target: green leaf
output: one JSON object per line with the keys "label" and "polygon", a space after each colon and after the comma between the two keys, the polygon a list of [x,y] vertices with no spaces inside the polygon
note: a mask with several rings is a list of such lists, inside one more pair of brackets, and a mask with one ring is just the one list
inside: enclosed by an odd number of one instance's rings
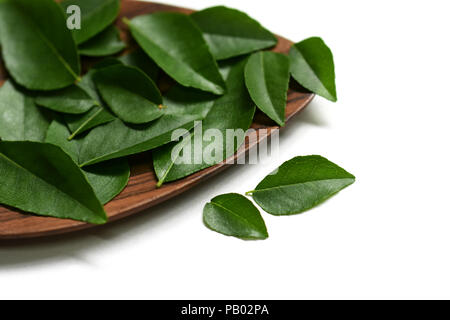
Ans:
{"label": "green leaf", "polygon": [[29,89],[36,90],[53,90],[63,88],[75,82],[79,77],[80,69],[79,58],[74,40],[66,26],[65,16],[60,7],[52,0],[0,0],[0,41],[5,65],[11,75],[17,83]]}
{"label": "green leaf", "polygon": [[85,114],[77,115],[65,115],[64,119],[72,133],[72,135],[68,138],[72,139],[80,134],[98,126],[112,121],[117,118],[113,115],[103,106],[101,98],[97,92],[93,79],[93,76],[96,71],[95,69],[91,69],[82,79],[80,83],[78,84],[98,105]]}
{"label": "green leaf", "polygon": [[141,124],[150,122],[159,118],[163,115],[161,94],[153,81],[143,72],[137,68],[123,65],[115,65],[101,69],[94,74],[94,80],[99,92],[112,111],[121,119],[125,122],[135,124]]}
{"label": "green leaf", "polygon": [[[235,61],[229,61],[223,64],[221,70],[227,80],[226,81],[229,90],[225,95],[215,100],[213,105],[202,124],[202,132],[196,132],[196,130],[179,142],[170,144],[155,151],[153,155],[154,165],[155,171],[159,179],[158,185],[167,182],[177,180],[214,165],[221,162],[234,154],[244,141],[245,137],[245,133],[249,128],[252,122],[255,111],[255,107],[250,98],[244,83],[244,69],[247,59],[242,59]],[[219,143],[203,141],[199,149],[195,146],[195,141],[205,139],[207,132],[212,132],[209,130],[214,130],[221,135],[222,143]],[[227,137],[227,130],[240,130],[242,134],[235,139],[235,137]],[[213,144],[218,146],[213,155],[210,149]],[[189,154],[187,161],[179,160]]]}
{"label": "green leaf", "polygon": [[337,98],[335,80],[335,71],[333,57],[331,50],[330,50],[321,38],[313,37],[293,45],[290,51],[291,73],[295,80],[304,87],[309,90],[331,101],[336,102]]}
{"label": "green leaf", "polygon": [[52,110],[57,112],[71,114],[80,114],[84,113],[88,111],[93,107],[99,104],[96,100],[91,97],[86,91],[79,86],[80,85],[75,84],[66,88],[54,91],[42,93],[35,98],[35,103],[41,106]]}
{"label": "green leaf", "polygon": [[140,16],[135,18],[128,23],[133,36],[146,53],[171,77],[181,84],[188,87],[192,87],[220,95],[225,92],[225,84],[219,72],[217,64],[209,50],[201,32],[189,16],[177,13],[162,12],[149,15]]}
{"label": "green leaf", "polygon": [[287,100],[287,92],[289,85],[290,76],[289,69],[289,58],[282,54],[271,52],[260,52],[252,55],[247,64],[245,72],[245,77],[246,85],[253,100],[260,110],[281,126],[285,126],[285,112]]}
{"label": "green leaf", "polygon": [[40,108],[35,105],[32,98],[21,91],[10,81],[6,81],[0,89],[0,140],[17,141],[43,141],[51,120],[49,115]]}
{"label": "green leaf", "polygon": [[274,215],[290,215],[302,213],[320,204],[340,191],[355,182],[355,177],[335,164],[320,156],[306,156],[304,157],[297,157],[285,163],[277,170],[272,174],[268,176],[257,186],[256,190],[248,193],[252,195],[257,204],[267,212]]}
{"label": "green leaf", "polygon": [[164,116],[148,124],[140,125],[126,125],[119,118],[105,125],[100,126],[94,129],[84,138],[80,154],[80,160],[81,166],[86,166],[102,162],[107,160],[114,159],[154,149],[168,143],[172,140],[172,134],[175,129],[183,129],[190,130],[194,125],[195,121],[203,119],[204,111],[199,109],[193,108],[184,112],[178,112],[173,108],[164,109]]}
{"label": "green leaf", "polygon": [[137,67],[147,74],[153,81],[157,81],[159,69],[156,63],[141,49],[136,50],[123,56],[119,57],[119,60],[126,65]]}
{"label": "green leaf", "polygon": [[79,46],[79,53],[84,56],[97,57],[112,55],[117,53],[125,49],[126,45],[120,38],[119,30],[113,25],[112,25],[97,35],[86,42]]}
{"label": "green leaf", "polygon": [[269,31],[264,28],[256,21],[243,12],[222,6],[219,6],[206,9],[192,14],[191,17],[201,29],[205,39],[214,57],[218,60],[222,60],[246,54],[277,45],[278,39]]}
{"label": "green leaf", "polygon": [[77,29],[71,31],[77,44],[81,44],[92,38],[104,30],[110,25],[112,24],[119,14],[120,6],[120,0],[66,0],[61,3],[61,5],[67,14],[67,8],[72,5],[76,5],[80,7],[81,13],[81,27],[78,31]]}
{"label": "green leaf", "polygon": [[0,185],[0,203],[39,215],[72,219],[100,225],[108,220],[102,205],[97,198],[85,175],[70,157],[58,147],[50,144],[35,142],[4,142],[0,143],[0,170],[2,178]]}
{"label": "green leaf", "polygon": [[206,204],[203,213],[203,219],[206,226],[212,230],[225,235],[239,238],[243,240],[263,240],[269,237],[265,223],[258,209],[246,198],[238,194],[225,194],[212,199],[210,203]]}
{"label": "green leaf", "polygon": [[[100,200],[102,204],[106,204],[121,192],[127,185],[130,175],[130,168],[126,159],[118,159],[97,165],[82,169],[83,170],[98,199]],[[61,147],[66,153],[70,155],[75,162],[78,163],[81,144],[79,140],[68,141],[67,138],[69,131],[65,125],[58,121],[53,121],[49,128],[47,133],[46,142]]]}

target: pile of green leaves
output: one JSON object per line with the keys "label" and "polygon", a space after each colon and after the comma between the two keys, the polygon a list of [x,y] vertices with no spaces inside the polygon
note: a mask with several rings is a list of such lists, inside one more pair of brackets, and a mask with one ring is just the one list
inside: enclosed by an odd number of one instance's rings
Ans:
{"label": "pile of green leaves", "polygon": [[[257,107],[280,126],[284,126],[287,91],[291,75],[304,87],[332,101],[336,101],[333,58],[331,52],[320,38],[310,38],[293,46],[289,56],[264,50],[277,46],[277,38],[245,13],[221,6],[207,9],[190,15],[162,12],[124,20],[139,48],[133,50],[122,41],[115,25],[120,9],[120,0],[66,0],[59,4],[51,0],[0,0],[0,43],[3,62],[11,78],[0,89],[0,203],[34,214],[73,219],[96,224],[106,223],[107,219],[103,206],[121,192],[128,182],[130,171],[127,156],[153,150],[155,171],[161,184],[182,178],[214,164],[176,165],[170,155],[177,144],[171,141],[173,131],[179,129],[193,130],[195,122],[203,120],[203,128],[249,130]],[[68,11],[74,4],[81,8],[81,30],[68,30],[67,25]],[[171,78],[175,84],[165,94],[161,93],[161,73]],[[82,74],[85,56],[98,58],[99,62]],[[236,151],[243,141],[233,142],[232,151]]]}

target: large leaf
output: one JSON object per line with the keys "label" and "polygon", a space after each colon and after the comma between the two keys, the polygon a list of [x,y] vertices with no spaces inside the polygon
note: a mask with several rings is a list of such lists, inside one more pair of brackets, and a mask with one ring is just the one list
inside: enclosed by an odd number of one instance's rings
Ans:
{"label": "large leaf", "polygon": [[155,62],[141,49],[138,49],[130,53],[122,56],[118,59],[126,65],[137,67],[147,74],[152,80],[156,82],[157,80],[159,68]]}
{"label": "large leaf", "polygon": [[274,215],[288,215],[299,214],[316,206],[323,202],[341,190],[355,182],[355,177],[335,164],[320,156],[306,156],[304,157],[297,157],[285,163],[276,171],[264,179],[251,194],[258,205],[262,207],[265,211]]}
{"label": "large leaf", "polygon": [[82,166],[90,165],[102,162],[107,160],[114,159],[154,149],[168,143],[172,140],[173,131],[177,129],[183,129],[190,130],[194,125],[195,121],[203,119],[208,105],[203,105],[199,106],[194,106],[185,110],[170,106],[164,110],[164,116],[148,124],[140,125],[126,125],[119,119],[94,129],[84,138],[80,154],[80,162]]}
{"label": "large leaf", "polygon": [[36,142],[0,142],[0,175],[2,179],[0,186],[0,203],[39,215],[73,219],[95,224],[101,224],[107,222],[107,217],[102,205],[96,196],[85,175],[68,154],[62,151],[62,149],[54,145]]}
{"label": "large leaf", "polygon": [[66,88],[54,91],[45,92],[38,95],[35,100],[36,104],[47,108],[57,112],[71,114],[80,114],[85,113],[95,106],[99,106],[99,102],[94,99],[81,87],[77,83]]}
{"label": "large leaf", "polygon": [[80,72],[79,58],[74,40],[66,26],[65,16],[60,7],[52,0],[0,0],[0,41],[5,65],[9,72],[16,82],[29,89],[38,90],[53,90],[62,88],[74,83]]}
{"label": "large leaf", "polygon": [[264,28],[256,21],[243,12],[222,6],[219,6],[206,9],[192,14],[191,17],[201,29],[212,53],[217,60],[221,60],[230,58],[253,52],[259,50],[271,47],[277,44],[277,38],[269,31]]}
{"label": "large leaf", "polygon": [[117,118],[109,112],[103,105],[103,103],[96,89],[93,79],[93,75],[96,70],[90,70],[82,79],[78,85],[95,101],[98,106],[94,107],[88,112],[84,114],[78,115],[65,115],[64,118],[72,134],[69,139],[71,139],[77,136],[82,133],[87,131],[95,127],[112,121]]}
{"label": "large leaf", "polygon": [[120,38],[119,30],[113,24],[106,29],[97,35],[86,42],[79,46],[79,53],[84,56],[97,57],[112,55],[117,53],[123,50],[127,46]]}
{"label": "large leaf", "polygon": [[279,125],[284,127],[285,121],[285,112],[287,100],[287,92],[289,84],[290,75],[289,70],[289,58],[282,54],[271,52],[260,52],[252,55],[247,64],[245,72],[245,81],[251,97],[261,111],[262,111]]}
{"label": "large leaf", "polygon": [[51,120],[49,114],[34,104],[33,98],[19,90],[12,82],[8,81],[0,88],[0,140],[17,141],[43,141]]}
{"label": "large leaf", "polygon": [[[122,191],[127,185],[130,175],[130,168],[126,159],[118,159],[83,169],[89,182],[93,188],[95,193],[102,204],[106,204]],[[78,163],[81,144],[79,140],[68,141],[67,138],[69,131],[65,125],[58,121],[53,121],[49,128],[47,133],[46,142],[56,145],[62,148],[66,153],[70,155],[75,162]]]}
{"label": "large leaf", "polygon": [[128,123],[137,124],[147,123],[159,118],[163,115],[161,94],[155,83],[143,72],[137,68],[119,64],[98,70],[94,75],[94,81],[103,99],[117,116],[124,121]]}
{"label": "large leaf", "polygon": [[336,102],[337,98],[335,80],[335,73],[333,56],[331,51],[321,38],[313,37],[293,45],[290,51],[291,73],[295,80],[301,84],[302,86],[323,97],[331,101]]}
{"label": "large leaf", "polygon": [[199,89],[217,94],[223,94],[225,91],[225,84],[219,72],[218,67],[203,37],[201,32],[193,22],[190,17],[182,14],[176,13],[161,12],[149,15],[139,16],[130,21],[129,25],[132,35],[147,54],[169,75],[182,85]]}
{"label": "large leaf", "polygon": [[120,7],[120,0],[66,0],[61,3],[61,5],[67,13],[67,8],[72,5],[76,5],[80,7],[81,13],[81,28],[73,30],[73,35],[77,44],[83,43],[101,32],[114,22],[119,13]]}
{"label": "large leaf", "polygon": [[210,203],[206,204],[203,213],[203,220],[206,226],[212,230],[228,236],[236,237],[245,240],[263,240],[268,238],[268,232],[264,221],[258,209],[246,198],[238,194],[225,194],[212,199]]}
{"label": "large leaf", "polygon": [[[154,167],[159,180],[159,185],[166,182],[177,180],[214,165],[233,155],[242,144],[245,138],[244,134],[249,128],[252,122],[255,111],[255,107],[248,94],[244,81],[244,70],[246,59],[223,63],[221,70],[225,77],[229,90],[225,95],[214,101],[214,104],[202,124],[202,131],[196,130],[179,142],[170,144],[159,149],[154,152]],[[211,142],[203,141],[212,138],[206,136],[213,131],[221,136],[222,143],[215,140]],[[234,130],[242,132],[236,138],[227,134],[227,130]],[[201,147],[196,143],[200,139]],[[218,147],[211,150],[212,145]]]}

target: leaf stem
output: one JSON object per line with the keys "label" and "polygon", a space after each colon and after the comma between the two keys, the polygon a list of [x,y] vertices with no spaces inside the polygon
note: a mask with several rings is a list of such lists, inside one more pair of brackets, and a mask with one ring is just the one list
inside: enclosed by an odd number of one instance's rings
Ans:
{"label": "leaf stem", "polygon": [[252,194],[256,191],[254,190],[252,191],[246,192],[245,195],[248,196],[252,196]]}
{"label": "leaf stem", "polygon": [[128,27],[131,21],[126,17],[125,16],[122,20]]}

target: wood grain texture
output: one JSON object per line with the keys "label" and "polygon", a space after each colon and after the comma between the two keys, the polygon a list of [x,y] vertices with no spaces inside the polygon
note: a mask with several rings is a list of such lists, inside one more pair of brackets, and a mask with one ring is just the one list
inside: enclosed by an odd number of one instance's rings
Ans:
{"label": "wood grain texture", "polygon": [[[129,158],[133,173],[126,189],[105,207],[110,222],[118,220],[140,212],[176,196],[231,166],[225,162],[197,173],[182,180],[167,184],[157,190],[156,185],[157,181],[152,166],[151,152]],[[31,238],[61,234],[89,228],[95,226],[75,221],[44,217],[40,217],[24,213],[11,208],[0,206],[0,240]],[[123,17],[131,18],[139,15],[162,11],[169,11],[180,12],[190,14],[192,10],[154,3],[130,1],[123,1],[121,12],[117,25],[120,29],[122,38],[133,46],[133,42],[127,28],[122,22]],[[273,122],[262,114],[258,113],[252,126],[256,131],[255,135],[250,136],[234,157],[234,159],[244,154],[251,148],[268,138],[273,130],[280,129]],[[286,118],[287,122],[307,106],[315,96],[301,88],[292,85],[288,94],[288,102],[286,112]],[[284,53],[288,53],[292,42],[279,36],[279,43],[273,51]],[[8,76],[2,64],[0,62],[0,86],[6,80]],[[148,210],[146,214],[152,214]]]}

